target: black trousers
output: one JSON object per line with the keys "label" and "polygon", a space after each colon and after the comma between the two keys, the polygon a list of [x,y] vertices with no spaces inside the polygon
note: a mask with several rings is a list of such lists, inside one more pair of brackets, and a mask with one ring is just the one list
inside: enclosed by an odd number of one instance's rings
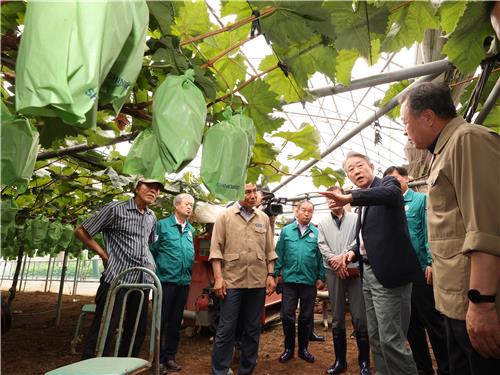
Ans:
{"label": "black trousers", "polygon": [[[95,315],[88,334],[85,345],[82,358],[86,359],[95,357],[97,340],[102,319],[106,300],[110,285],[101,278],[101,282],[95,297],[96,309]],[[118,356],[123,357],[128,356],[128,351],[130,346],[140,301],[140,292],[135,291],[130,294],[127,301],[123,326],[122,340],[119,349]],[[139,354],[146,334],[148,319],[149,291],[144,291],[145,295],[135,339],[132,350],[132,356],[136,358]],[[109,355],[110,344],[119,323],[124,297],[126,290],[122,289],[117,294],[108,332],[105,346],[103,356]]]}
{"label": "black trousers", "polygon": [[283,283],[282,303],[281,312],[281,317],[283,325],[291,325],[295,326],[296,314],[296,310],[300,299],[300,305],[298,335],[299,349],[307,348],[309,337],[312,327],[316,289],[315,285],[311,285],[292,283]]}
{"label": "black trousers", "polygon": [[465,321],[461,320],[452,319],[445,316],[444,319],[447,338],[447,343],[450,362],[450,371],[451,375],[495,375],[500,374],[500,359],[486,359],[473,349],[466,329],[466,325]]}
{"label": "black trousers", "polygon": [[425,283],[425,276],[423,272],[420,280],[414,282],[412,291],[411,302],[411,317],[407,336],[418,371],[419,375],[433,375],[434,371],[427,341],[426,330],[429,337],[437,364],[439,375],[449,375],[449,365],[448,354],[446,344],[446,334],[443,317],[435,308],[433,288]]}
{"label": "black trousers", "polygon": [[239,375],[247,375],[252,374],[256,365],[261,328],[261,321],[264,308],[266,293],[265,288],[232,288],[227,290],[227,294],[224,299],[220,301],[220,317],[212,350],[212,375],[226,375],[231,364],[234,348],[236,329],[239,319],[241,322],[242,329],[241,342],[241,351],[238,372]]}
{"label": "black trousers", "polygon": [[160,360],[161,363],[165,363],[169,360],[174,359],[177,351],[180,337],[180,330],[182,322],[184,309],[188,297],[189,285],[178,285],[170,283],[166,283],[162,282],[162,296],[161,337]]}

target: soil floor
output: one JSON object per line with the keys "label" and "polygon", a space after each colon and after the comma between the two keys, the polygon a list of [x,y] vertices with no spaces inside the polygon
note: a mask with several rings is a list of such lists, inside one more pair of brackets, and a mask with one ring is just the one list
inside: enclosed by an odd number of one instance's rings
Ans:
{"label": "soil floor", "polygon": [[[77,348],[77,354],[71,354],[71,342],[82,306],[87,303],[93,303],[93,297],[85,296],[64,296],[60,327],[54,327],[56,310],[57,293],[24,292],[17,294],[12,305],[13,320],[11,329],[1,337],[1,374],[6,375],[38,375],[80,359],[81,343]],[[310,364],[296,357],[286,364],[279,363],[277,359],[283,350],[283,334],[279,321],[263,329],[260,342],[258,363],[254,375],[281,374],[323,374],[333,359],[333,352],[331,332],[325,332],[320,324],[316,324],[316,333],[326,335],[326,342],[312,342],[309,349],[316,357],[316,361]],[[192,329],[186,328],[182,330],[180,346],[176,359],[183,368],[179,374],[190,374],[201,375],[210,373],[210,357],[212,344],[209,335],[203,334],[191,335]],[[359,374],[357,363],[357,351],[354,339],[348,339],[348,374]],[[82,331],[87,331],[91,320],[87,318]],[[237,363],[233,363],[233,370],[237,370]],[[144,352],[147,345],[143,345]]]}

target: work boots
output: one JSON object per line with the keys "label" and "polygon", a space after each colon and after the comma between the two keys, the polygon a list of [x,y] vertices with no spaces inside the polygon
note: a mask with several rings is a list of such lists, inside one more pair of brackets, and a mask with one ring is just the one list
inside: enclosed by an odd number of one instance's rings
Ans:
{"label": "work boots", "polygon": [[313,329],[310,334],[309,339],[310,343],[311,341],[324,342],[325,340],[325,336],[319,335]]}
{"label": "work boots", "polygon": [[346,334],[345,330],[333,329],[333,341],[336,360],[325,372],[329,375],[334,375],[343,373],[347,371],[346,353],[347,349]]}
{"label": "work boots", "polygon": [[370,355],[369,342],[367,334],[361,334],[358,332],[356,336],[357,343],[359,355],[358,353],[358,361],[360,369],[360,375],[371,375],[370,366]]}
{"label": "work boots", "polygon": [[310,363],[315,362],[315,357],[308,350],[308,345],[310,330],[311,329],[310,324],[299,320],[298,327],[298,339],[299,349],[298,356],[302,359]]}
{"label": "work boots", "polygon": [[279,356],[279,362],[283,363],[287,362],[294,357],[295,335],[295,322],[283,322],[282,323],[285,340],[284,344],[285,348],[284,352]]}

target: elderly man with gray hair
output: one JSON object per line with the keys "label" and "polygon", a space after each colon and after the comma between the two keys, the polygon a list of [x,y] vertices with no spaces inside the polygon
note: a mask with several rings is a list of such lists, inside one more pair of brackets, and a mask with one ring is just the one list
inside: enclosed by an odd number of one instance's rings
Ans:
{"label": "elderly man with gray hair", "polygon": [[374,176],[374,166],[366,155],[354,152],[349,152],[344,162],[344,168],[349,179],[359,188],[345,195],[335,190],[321,193],[330,198],[329,207],[341,207],[347,204],[361,207],[358,218],[356,235],[357,246],[344,254],[342,267],[337,270],[340,275],[348,262],[361,261],[363,292],[367,316],[369,341],[378,374],[418,375],[417,369],[410,350],[406,346],[408,328],[410,317],[410,302],[412,283],[421,272],[417,257],[412,247],[408,230],[401,187],[397,179],[391,176],[381,179]]}
{"label": "elderly man with gray hair", "polygon": [[179,345],[180,331],[184,308],[187,301],[194,257],[194,250],[193,239],[195,232],[188,220],[193,211],[194,199],[190,194],[179,194],[174,199],[174,213],[168,217],[159,221],[157,227],[157,241],[150,248],[156,263],[156,272],[161,282],[163,294],[162,305],[161,339],[160,360],[162,373],[181,371],[181,366],[175,362],[175,356]]}

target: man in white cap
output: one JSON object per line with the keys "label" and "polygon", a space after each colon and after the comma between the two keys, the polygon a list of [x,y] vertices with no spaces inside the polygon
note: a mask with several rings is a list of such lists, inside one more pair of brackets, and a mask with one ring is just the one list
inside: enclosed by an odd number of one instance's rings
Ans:
{"label": "man in white cap", "polygon": [[[111,282],[121,272],[131,267],[141,266],[155,271],[155,263],[148,246],[155,241],[156,231],[156,217],[152,210],[147,207],[154,203],[163,187],[163,183],[157,180],[140,177],[137,181],[134,191],[134,197],[126,201],[115,201],[104,206],[89,217],[75,230],[74,235],[88,248],[92,250],[101,257],[104,267],[95,299],[96,305],[96,312],[86,342],[83,355],[83,359],[95,357],[96,345],[106,299]],[[129,349],[134,329],[134,325],[140,302],[140,292],[132,292],[127,301],[126,314],[123,326],[124,330],[119,349],[119,356],[126,356]],[[145,335],[147,324],[147,314],[148,304],[144,302],[141,312],[141,316],[133,345],[132,356],[138,356]],[[106,355],[109,348],[110,339],[118,324],[125,290],[123,289],[118,293],[108,332],[104,355]],[[140,273],[131,273],[124,278],[124,282],[144,282]],[[106,249],[102,248],[93,238],[98,232],[102,232]]]}

